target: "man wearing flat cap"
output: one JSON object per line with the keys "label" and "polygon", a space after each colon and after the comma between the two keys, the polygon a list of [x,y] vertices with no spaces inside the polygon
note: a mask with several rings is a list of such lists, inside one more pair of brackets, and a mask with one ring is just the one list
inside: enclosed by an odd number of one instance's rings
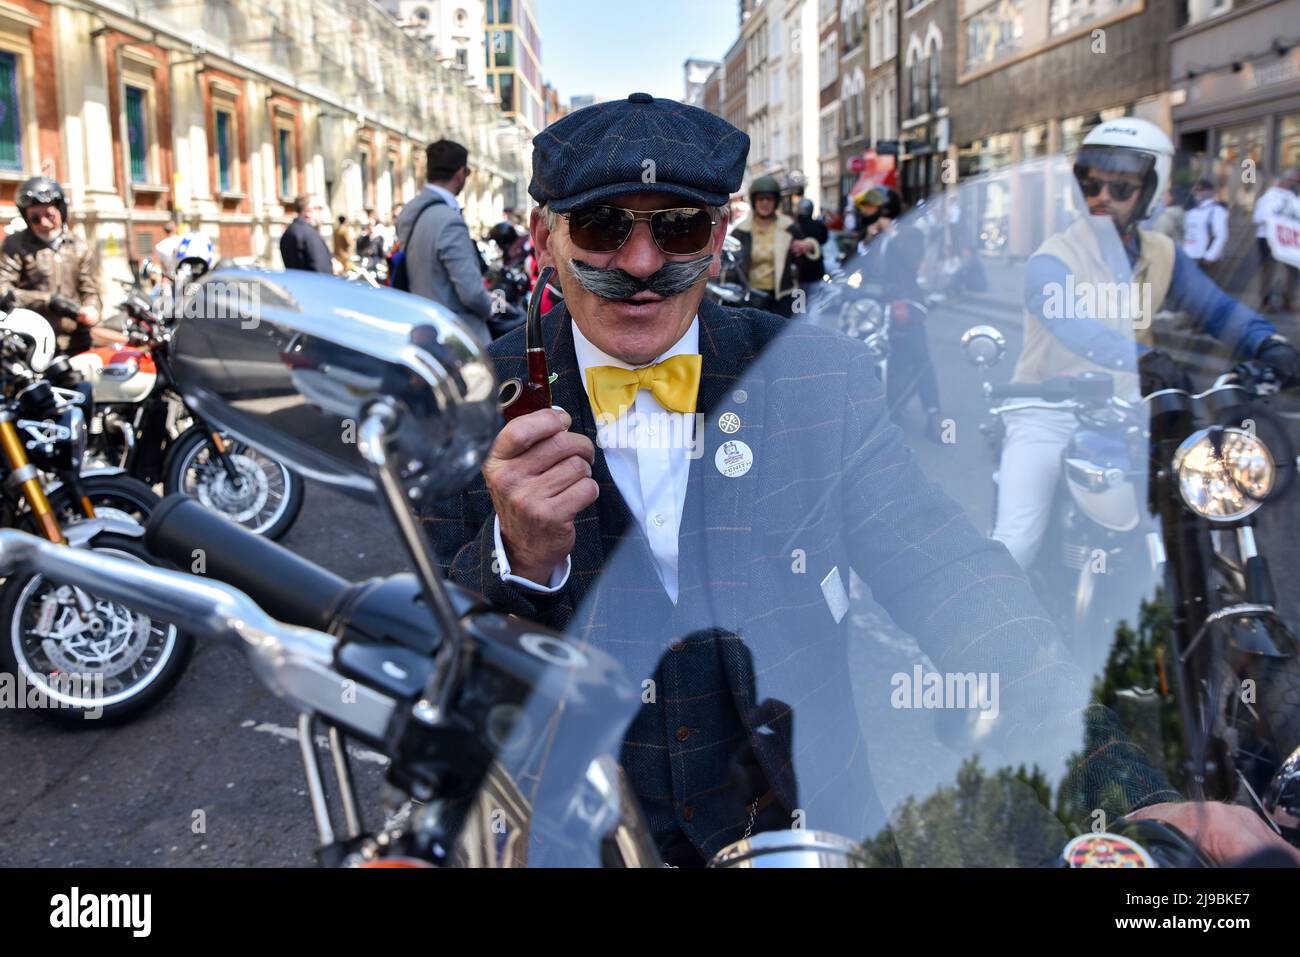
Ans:
{"label": "man wearing flat cap", "polygon": [[[541,322],[554,408],[516,417],[501,429],[475,486],[430,508],[424,519],[447,576],[507,612],[540,622],[617,656],[643,693],[618,755],[666,862],[697,865],[744,836],[799,826],[863,839],[883,825],[858,727],[847,668],[849,570],[856,571],[895,620],[945,670],[1001,671],[1005,741],[1025,741],[1058,717],[1033,710],[1046,701],[1063,708],[1087,682],[1055,655],[1050,625],[1007,550],[972,527],[958,506],[925,479],[886,410],[870,357],[859,343],[820,328],[750,309],[726,309],[702,297],[726,235],[726,202],[741,184],[750,140],[723,119],[683,103],[637,94],[570,113],[534,139],[531,234],[541,265],[556,267],[565,298]],[[1089,804],[1115,814],[1178,797],[1132,749],[1116,748],[1104,718],[1087,709],[1089,751],[1076,776]],[[499,380],[528,377],[521,329],[490,346]]]}

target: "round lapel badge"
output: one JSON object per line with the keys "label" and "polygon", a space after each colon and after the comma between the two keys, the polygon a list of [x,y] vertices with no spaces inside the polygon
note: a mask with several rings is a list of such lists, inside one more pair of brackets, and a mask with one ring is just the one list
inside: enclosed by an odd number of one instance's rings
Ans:
{"label": "round lapel badge", "polygon": [[1147,851],[1135,842],[1120,835],[1102,832],[1082,835],[1069,842],[1062,852],[1062,856],[1069,868],[1152,868],[1156,866]]}
{"label": "round lapel badge", "polygon": [[720,473],[729,478],[737,478],[743,476],[752,468],[754,460],[753,452],[745,442],[737,440],[729,440],[724,442],[719,446],[715,455],[715,466]]}
{"label": "round lapel badge", "polygon": [[719,427],[721,431],[727,434],[733,434],[739,431],[741,427],[741,421],[738,415],[733,412],[726,412],[721,415],[718,422]]}

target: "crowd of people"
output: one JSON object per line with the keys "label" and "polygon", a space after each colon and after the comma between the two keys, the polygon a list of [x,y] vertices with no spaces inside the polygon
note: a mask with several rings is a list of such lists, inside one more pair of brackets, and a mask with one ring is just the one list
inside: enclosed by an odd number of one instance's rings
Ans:
{"label": "crowd of people", "polygon": [[[427,147],[427,184],[409,203],[396,205],[384,220],[370,207],[359,224],[339,214],[326,241],[326,204],[315,194],[302,194],[293,203],[294,218],[286,227],[278,243],[283,267],[343,276],[356,266],[371,267],[405,257],[406,289],[443,305],[487,338],[500,305],[485,286],[486,262],[464,219],[458,198],[471,172],[467,149],[444,139]],[[924,303],[926,295],[905,285],[919,276],[924,243],[894,225],[910,208],[895,190],[880,185],[846,198],[841,211],[817,214],[812,201],[797,196],[783,209],[782,187],[772,175],[754,178],[748,192],[748,215],[732,216],[731,234],[740,244],[740,265],[749,288],[749,304],[788,318],[806,309],[831,270],[850,261],[888,282],[891,295]],[[1168,185],[1142,225],[1168,238],[1216,287],[1240,297],[1255,276],[1258,313],[1291,312],[1297,308],[1298,269],[1274,258],[1265,234],[1271,216],[1300,217],[1300,169],[1290,168],[1259,194],[1250,213],[1256,242],[1246,256],[1229,241],[1233,215],[1210,179],[1196,180],[1182,203]],[[14,288],[18,304],[33,307],[49,320],[64,348],[87,348],[102,311],[98,290],[98,267],[86,242],[67,228],[67,206],[58,183],[35,176],[19,187],[16,200],[23,222],[10,229],[0,261],[0,289]],[[951,285],[978,291],[986,284],[976,249],[961,240],[960,208],[952,209],[945,241],[945,266]],[[504,263],[535,274],[529,230],[509,208],[484,239],[497,245]],[[152,253],[153,276],[164,281],[176,271],[181,250],[196,244],[212,252],[212,243],[197,223],[182,232],[170,221]],[[917,394],[931,423],[939,422],[939,395],[925,358],[922,335],[917,338]]]}
{"label": "crowd of people", "polygon": [[1240,250],[1231,241],[1231,226],[1235,211],[1219,199],[1220,191],[1213,180],[1205,178],[1196,179],[1184,201],[1180,201],[1174,188],[1167,189],[1157,211],[1146,222],[1147,227],[1170,238],[1199,269],[1224,291],[1238,295],[1246,294],[1252,278],[1258,280],[1255,296],[1256,307],[1260,313],[1294,312],[1300,304],[1296,294],[1299,269],[1275,259],[1267,237],[1270,220],[1276,216],[1300,220],[1300,168],[1287,168],[1258,196],[1249,214],[1254,237],[1253,249]]}

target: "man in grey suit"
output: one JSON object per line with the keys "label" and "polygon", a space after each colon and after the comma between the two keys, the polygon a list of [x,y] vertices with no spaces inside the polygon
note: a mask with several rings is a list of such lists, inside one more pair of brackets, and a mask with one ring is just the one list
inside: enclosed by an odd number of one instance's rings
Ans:
{"label": "man in grey suit", "polygon": [[431,505],[423,517],[446,575],[506,611],[564,630],[577,642],[613,653],[642,690],[629,704],[620,760],[665,861],[696,866],[751,833],[808,827],[860,839],[878,829],[883,815],[849,677],[849,568],[944,673],[997,675],[1005,694],[984,735],[1015,762],[1026,762],[1060,740],[1077,749],[1061,782],[1077,807],[1170,820],[1223,860],[1277,843],[1245,808],[1184,803],[1102,707],[1088,704],[1088,683],[1061,653],[1051,624],[1007,550],[977,531],[955,502],[924,476],[889,413],[863,344],[817,327],[753,310],[726,309],[702,298],[708,272],[716,270],[726,232],[725,203],[742,181],[750,139],[720,118],[678,102],[636,94],[570,114],[534,140],[532,237],[542,265],[558,267],[566,295],[527,344],[522,330],[501,337],[489,350],[501,380],[530,375],[524,345],[547,354],[553,408],[518,416],[504,426],[473,487]]}
{"label": "man in grey suit", "polygon": [[418,196],[405,205],[396,225],[397,236],[406,257],[406,269],[412,293],[426,297],[452,310],[487,342],[489,338],[487,323],[493,312],[493,301],[483,284],[481,262],[462,215],[457,197],[469,176],[468,152],[461,144],[441,139],[427,146],[427,185]]}

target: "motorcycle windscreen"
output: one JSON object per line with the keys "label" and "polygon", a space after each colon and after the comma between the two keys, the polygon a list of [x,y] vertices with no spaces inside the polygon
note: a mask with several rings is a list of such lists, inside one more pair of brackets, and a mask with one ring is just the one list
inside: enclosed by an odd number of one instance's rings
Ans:
{"label": "motorcycle windscreen", "polygon": [[[1217,632],[1188,653],[1204,615],[1182,604],[1221,600],[1205,589],[1213,563],[1207,536],[1152,479],[1152,406],[1139,395],[1138,355],[1158,345],[1186,359],[1204,344],[1175,317],[1164,315],[1159,236],[1127,250],[1111,218],[1091,215],[1066,162],[1058,157],[963,181],[887,227],[812,296],[796,302],[793,320],[700,304],[702,375],[697,416],[630,414],[598,432],[584,393],[558,380],[555,395],[594,440],[600,499],[579,517],[569,585],[575,606],[566,634],[623,688],[597,705],[588,685],[574,684],[569,712],[540,701],[532,722],[549,722],[546,748],[506,763],[532,813],[531,831],[513,846],[520,863],[599,865],[637,829],[671,865],[709,862],[973,867],[1188,862],[1177,842],[1071,841],[1102,831],[1125,831],[1124,817],[1153,804],[1239,796],[1239,774],[1223,728],[1243,713],[1236,673],[1205,651],[1223,646]],[[1006,219],[1006,242],[983,248],[980,224]],[[614,763],[643,820],[635,829],[612,777]],[[559,333],[551,369],[573,365],[572,336]],[[1179,819],[1184,831],[1198,830],[1198,805]],[[1176,422],[1154,441],[1182,441]],[[1070,379],[1065,396],[1043,383]]]}

